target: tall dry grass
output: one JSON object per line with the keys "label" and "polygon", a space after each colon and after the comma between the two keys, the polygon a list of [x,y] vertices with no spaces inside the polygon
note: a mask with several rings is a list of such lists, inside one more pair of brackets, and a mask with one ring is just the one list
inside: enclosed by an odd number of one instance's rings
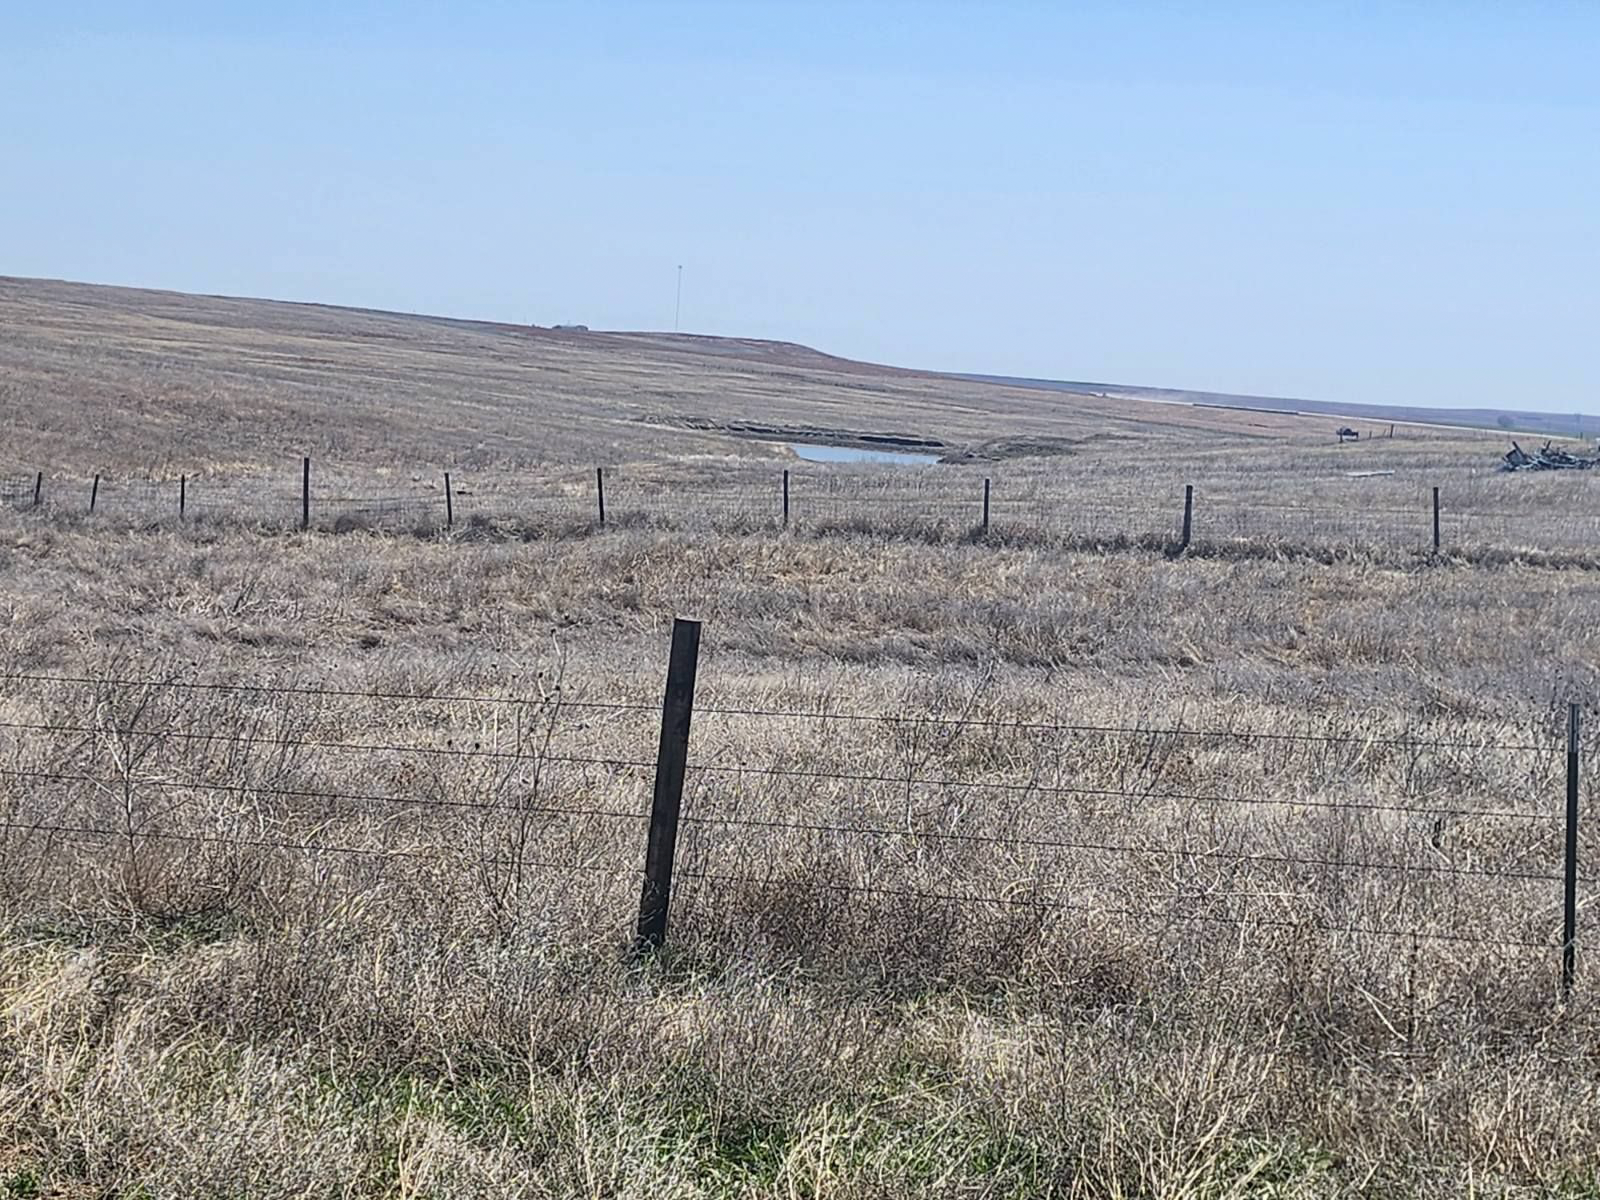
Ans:
{"label": "tall dry grass", "polygon": [[[1587,986],[1562,1006],[1557,985],[1562,704],[1595,693],[1594,574],[1537,567],[1263,555],[1186,558],[851,532],[748,535],[642,527],[527,542],[482,536],[264,535],[224,525],[143,529],[5,516],[0,672],[131,682],[0,684],[0,920],[0,1178],[14,1194],[1001,1195],[1102,1196],[1592,1194],[1596,1186],[1594,1010]],[[703,618],[705,635],[670,947],[656,962],[629,962],[668,620],[676,612]],[[749,711],[878,713],[908,720],[846,721]]]}
{"label": "tall dry grass", "polygon": [[[1385,556],[1395,562],[1434,554],[1433,489],[1438,488],[1440,550],[1456,556],[1546,555],[1558,561],[1586,561],[1600,539],[1600,472],[1505,473],[1498,469],[1499,446],[1459,432],[1416,431],[1412,437],[1354,442],[1266,441],[1217,449],[1156,439],[1106,458],[1092,453],[936,465],[829,467],[784,459],[782,444],[727,440],[727,452],[657,462],[645,436],[612,447],[603,460],[605,521],[613,527],[756,534],[892,534],[951,542],[972,538],[1041,548],[1174,546],[1182,528],[1186,487],[1192,487],[1194,552]],[[416,462],[403,469],[377,469],[316,458],[311,475],[309,518],[312,528],[330,532],[373,531],[531,540],[587,534],[599,526],[600,500],[595,466],[517,470]],[[297,455],[275,470],[216,470],[184,477],[169,469],[95,475],[85,467],[45,473],[34,512],[35,472],[0,479],[0,505],[68,526],[90,522],[109,528],[176,528],[182,523],[281,531],[297,529],[302,522],[301,463]]]}

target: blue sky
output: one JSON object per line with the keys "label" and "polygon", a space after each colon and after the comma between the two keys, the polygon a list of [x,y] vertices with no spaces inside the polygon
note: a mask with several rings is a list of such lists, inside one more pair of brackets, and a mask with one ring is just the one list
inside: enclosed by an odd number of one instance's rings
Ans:
{"label": "blue sky", "polygon": [[0,1],[0,272],[613,329],[672,327],[676,265],[683,263],[685,330],[799,340],[838,353],[911,366],[1379,402],[1600,410],[1595,293],[1600,256],[1600,3],[1339,4],[747,3],[137,5]]}

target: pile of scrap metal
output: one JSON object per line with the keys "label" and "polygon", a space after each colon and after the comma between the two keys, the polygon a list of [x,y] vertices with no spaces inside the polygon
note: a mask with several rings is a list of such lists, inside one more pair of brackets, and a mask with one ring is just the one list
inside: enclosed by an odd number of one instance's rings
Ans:
{"label": "pile of scrap metal", "polygon": [[1513,441],[1511,450],[1504,457],[1502,470],[1510,471],[1533,470],[1586,470],[1600,465],[1600,457],[1582,457],[1555,448],[1548,442],[1539,450],[1532,454],[1523,451],[1517,443]]}

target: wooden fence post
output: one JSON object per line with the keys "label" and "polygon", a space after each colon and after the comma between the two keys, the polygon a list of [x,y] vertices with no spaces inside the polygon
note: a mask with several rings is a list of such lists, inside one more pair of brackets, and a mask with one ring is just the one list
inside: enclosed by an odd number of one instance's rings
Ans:
{"label": "wooden fence post", "polygon": [[1191,544],[1193,504],[1193,485],[1185,485],[1185,496],[1181,542],[1180,549],[1187,549]]}
{"label": "wooden fence post", "polygon": [[665,943],[670,902],[673,862],[688,749],[701,622],[679,618],[674,621],[662,714],[653,799],[647,843],[644,880],[639,910],[635,951],[641,953],[660,948]]}
{"label": "wooden fence post", "polygon": [[597,465],[596,472],[598,520],[599,525],[603,528],[606,522],[603,474],[603,468]]}
{"label": "wooden fence post", "polygon": [[180,482],[179,509],[180,523],[185,519],[186,505],[186,475],[180,475]]}
{"label": "wooden fence post", "polygon": [[982,527],[986,534],[990,527],[990,503],[991,481],[987,476],[984,480],[982,518]]}
{"label": "wooden fence post", "polygon": [[1580,710],[1578,704],[1570,703],[1568,726],[1564,865],[1564,902],[1562,956],[1562,1000],[1570,997],[1576,977],[1579,787],[1579,752]]}
{"label": "wooden fence post", "polygon": [[310,480],[311,460],[308,455],[303,458],[302,485],[302,500],[301,527],[302,532],[309,529],[310,503]]}
{"label": "wooden fence post", "polygon": [[33,507],[38,508],[41,502],[42,482],[43,476],[41,471],[36,473],[36,478],[33,493]]}
{"label": "wooden fence post", "polygon": [[89,509],[91,515],[95,512],[97,501],[98,490],[100,483],[100,476],[97,472],[93,479]]}
{"label": "wooden fence post", "polygon": [[1440,518],[1440,489],[1436,485],[1432,490],[1433,545],[1434,552],[1439,552],[1441,545]]}
{"label": "wooden fence post", "polygon": [[783,524],[786,529],[790,521],[790,474],[789,469],[784,469],[782,477],[782,505]]}
{"label": "wooden fence post", "polygon": [[449,472],[444,472],[444,492],[446,504],[447,528],[453,527],[453,502],[451,476]]}

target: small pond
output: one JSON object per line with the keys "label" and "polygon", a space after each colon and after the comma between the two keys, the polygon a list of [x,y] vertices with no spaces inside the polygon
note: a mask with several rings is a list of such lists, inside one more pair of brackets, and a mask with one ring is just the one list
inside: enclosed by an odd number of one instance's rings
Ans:
{"label": "small pond", "polygon": [[865,463],[919,466],[937,464],[941,456],[935,453],[924,453],[904,451],[894,451],[818,444],[790,443],[790,447],[799,458],[807,461],[829,463]]}

